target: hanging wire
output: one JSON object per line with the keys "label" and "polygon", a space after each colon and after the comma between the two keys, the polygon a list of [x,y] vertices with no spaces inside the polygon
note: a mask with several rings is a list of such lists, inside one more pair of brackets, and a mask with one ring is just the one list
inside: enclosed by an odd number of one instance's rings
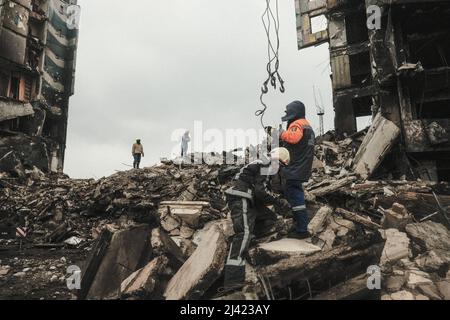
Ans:
{"label": "hanging wire", "polygon": [[[260,117],[260,121],[263,128],[265,129],[264,120],[264,116],[268,107],[264,100],[264,96],[269,92],[269,83],[276,91],[277,87],[277,83],[279,83],[281,93],[285,93],[284,81],[279,73],[279,50],[280,44],[279,33],[280,25],[278,0],[275,1],[275,13],[271,5],[271,0],[266,0],[266,8],[261,18],[267,38],[268,44],[267,50],[268,58],[268,62],[266,66],[266,69],[268,77],[264,82],[261,89],[260,102],[263,108],[256,111],[254,116]],[[276,42],[275,46],[271,37],[272,25],[275,33]]]}

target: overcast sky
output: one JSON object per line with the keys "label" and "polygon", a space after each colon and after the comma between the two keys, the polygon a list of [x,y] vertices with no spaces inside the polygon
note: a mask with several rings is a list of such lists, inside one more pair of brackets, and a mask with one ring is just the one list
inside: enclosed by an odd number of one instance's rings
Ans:
{"label": "overcast sky", "polygon": [[[176,143],[170,139],[176,129],[189,129],[193,134],[195,121],[202,121],[203,129],[260,129],[259,119],[253,115],[258,108],[261,83],[266,79],[265,68],[267,52],[267,42],[260,18],[265,6],[264,0],[132,0],[124,2],[115,0],[78,0],[82,8],[78,49],[75,93],[70,102],[68,134],[65,167],[65,172],[74,178],[100,177],[129,168],[123,164],[132,164],[131,146],[136,138],[141,138],[146,154],[142,164],[148,166],[157,163],[161,157],[170,157]],[[326,109],[325,129],[333,128],[333,117],[328,49],[328,45],[297,51],[297,44],[294,0],[280,0],[281,31],[280,71],[285,80],[286,93],[274,92],[267,99],[269,106],[265,120],[267,124],[278,125],[287,103],[299,99],[307,106],[307,116],[317,132],[318,124],[312,89],[313,85],[320,87]]]}

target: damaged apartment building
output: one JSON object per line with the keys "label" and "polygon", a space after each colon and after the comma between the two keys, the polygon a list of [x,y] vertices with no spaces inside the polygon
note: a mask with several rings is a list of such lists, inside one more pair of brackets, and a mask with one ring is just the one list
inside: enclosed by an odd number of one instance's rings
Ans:
{"label": "damaged apartment building", "polygon": [[78,31],[72,23],[76,0],[0,0],[0,168],[20,174],[25,169],[37,168],[45,172],[57,172],[63,169],[67,127],[69,97],[73,94],[75,65]]}
{"label": "damaged apartment building", "polygon": [[[408,179],[439,180],[450,181],[450,1],[423,0],[296,0],[296,9],[299,49],[329,43],[336,133],[342,137],[349,136],[357,132],[357,118],[365,116],[382,117],[395,124],[399,131],[392,136],[395,140],[392,150],[386,157],[380,169],[384,168],[397,178],[405,175]],[[379,135],[390,134],[380,129]]]}

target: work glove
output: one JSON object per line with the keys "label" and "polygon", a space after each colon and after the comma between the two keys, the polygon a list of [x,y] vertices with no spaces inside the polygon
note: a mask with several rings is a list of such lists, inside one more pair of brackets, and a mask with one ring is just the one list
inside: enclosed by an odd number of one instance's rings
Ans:
{"label": "work glove", "polygon": [[290,216],[291,214],[291,206],[287,200],[282,198],[281,198],[277,200],[274,206],[277,213],[285,217]]}

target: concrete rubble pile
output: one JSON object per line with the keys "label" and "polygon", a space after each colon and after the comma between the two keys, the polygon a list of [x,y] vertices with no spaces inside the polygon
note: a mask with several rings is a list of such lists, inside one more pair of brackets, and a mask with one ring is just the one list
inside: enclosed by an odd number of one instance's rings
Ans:
{"label": "concrete rubble pile", "polygon": [[[55,250],[62,255],[70,248],[81,250],[82,270],[81,288],[75,296],[79,299],[376,299],[394,300],[407,299],[449,299],[450,232],[447,209],[450,204],[450,189],[446,183],[382,179],[383,160],[388,153],[386,144],[377,142],[378,148],[371,145],[378,131],[372,128],[339,141],[330,133],[318,138],[312,178],[305,186],[312,238],[305,240],[287,239],[286,235],[293,219],[282,215],[262,234],[258,234],[251,242],[247,257],[246,286],[232,293],[223,289],[223,268],[227,257],[229,238],[234,234],[224,194],[241,165],[220,164],[221,155],[216,155],[212,164],[188,164],[183,161],[164,160],[159,166],[119,173],[99,180],[74,180],[62,175],[43,175],[37,170],[28,171],[26,177],[19,180],[6,174],[0,175],[0,226],[27,226],[29,235],[24,245],[45,250]],[[14,264],[1,260],[0,283],[13,284]],[[0,241],[3,247],[11,247],[17,244],[13,236]],[[371,158],[361,153],[362,149],[372,153]],[[385,138],[392,143],[391,135],[385,134]]]}

